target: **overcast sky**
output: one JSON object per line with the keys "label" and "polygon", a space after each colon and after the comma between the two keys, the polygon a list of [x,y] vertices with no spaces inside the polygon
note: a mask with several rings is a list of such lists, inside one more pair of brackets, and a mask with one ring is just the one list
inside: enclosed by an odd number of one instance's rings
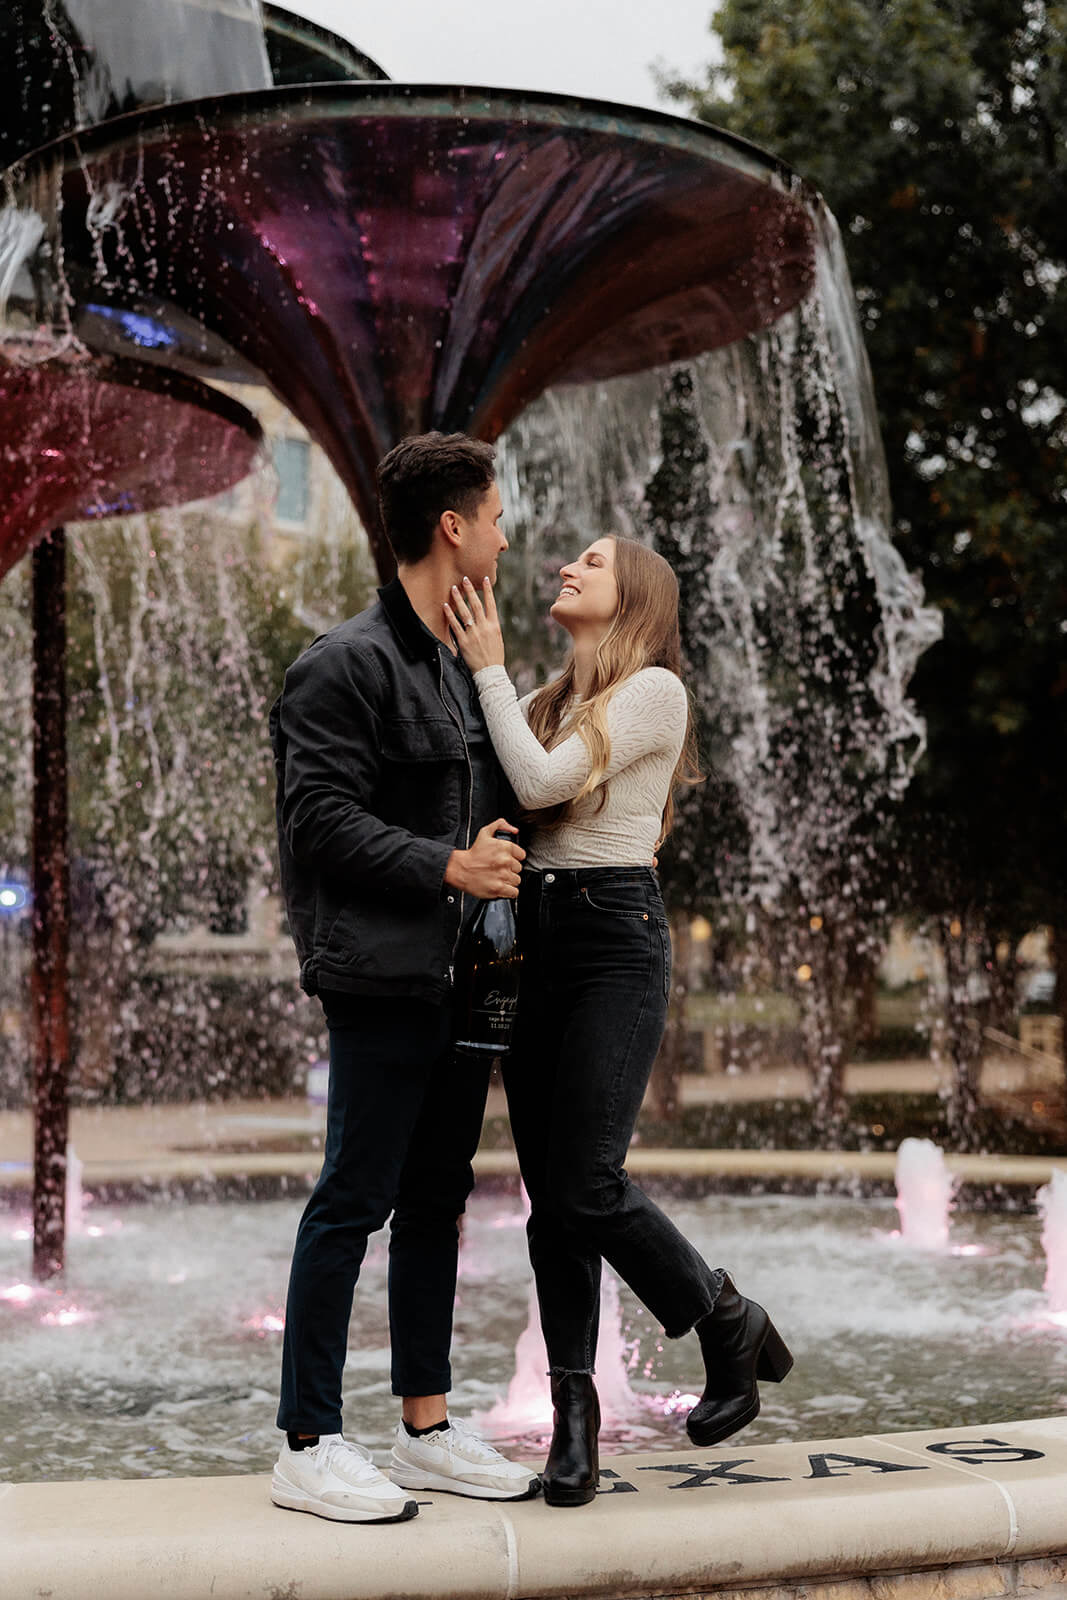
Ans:
{"label": "overcast sky", "polygon": [[650,69],[655,60],[688,76],[700,76],[714,48],[708,28],[714,0],[656,0],[628,5],[625,0],[451,0],[377,0],[373,6],[359,6],[351,0],[283,0],[287,7],[341,34],[376,60],[392,79],[412,81],[483,84],[570,93],[680,111],[658,95]]}

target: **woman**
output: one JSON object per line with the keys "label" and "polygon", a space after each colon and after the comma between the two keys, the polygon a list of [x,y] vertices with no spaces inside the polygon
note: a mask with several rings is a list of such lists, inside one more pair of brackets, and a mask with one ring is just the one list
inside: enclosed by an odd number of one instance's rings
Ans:
{"label": "woman", "polygon": [[518,904],[524,978],[505,1081],[514,1136],[531,1207],[529,1241],[550,1368],[555,1424],[543,1485],[549,1505],[584,1505],[596,1494],[598,1410],[594,1381],[601,1258],[607,1260],[674,1338],[697,1331],[707,1383],[686,1424],[693,1443],[707,1447],[749,1423],[759,1412],[758,1380],[782,1381],[793,1360],[763,1308],[741,1297],[723,1269],[712,1270],[660,1210],[628,1178],[622,1166],[665,1025],[670,978],[669,931],[653,867],[655,849],[671,822],[671,790],[690,764],[693,742],[687,695],[681,681],[677,581],[667,561],[633,540],[601,538],[561,571],[562,587],[550,613],[571,635],[573,648],[560,676],[520,704],[504,667],[504,649],[491,587],[454,589],[445,613],[475,679],[493,744],[521,805],[534,816]]}

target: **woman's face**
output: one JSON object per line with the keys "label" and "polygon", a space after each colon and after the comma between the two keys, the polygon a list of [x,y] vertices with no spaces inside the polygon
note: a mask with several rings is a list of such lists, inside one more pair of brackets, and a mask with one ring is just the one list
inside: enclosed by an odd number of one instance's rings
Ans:
{"label": "woman's face", "polygon": [[606,632],[618,610],[619,596],[615,572],[615,540],[604,537],[590,545],[577,559],[560,570],[561,590],[550,611],[552,617],[570,631],[596,630],[601,634]]}

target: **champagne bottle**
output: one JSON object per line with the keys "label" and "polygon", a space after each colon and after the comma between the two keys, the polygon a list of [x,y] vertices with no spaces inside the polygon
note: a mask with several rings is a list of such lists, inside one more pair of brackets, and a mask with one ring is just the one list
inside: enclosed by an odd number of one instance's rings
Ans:
{"label": "champagne bottle", "polygon": [[517,1003],[521,965],[515,900],[501,898],[481,901],[466,931],[457,954],[455,991],[456,1049],[469,1054],[503,1055],[508,1051]]}

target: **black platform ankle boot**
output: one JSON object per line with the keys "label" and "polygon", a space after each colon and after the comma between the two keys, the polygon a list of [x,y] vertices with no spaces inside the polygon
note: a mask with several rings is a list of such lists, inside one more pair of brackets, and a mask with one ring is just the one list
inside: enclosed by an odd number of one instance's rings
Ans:
{"label": "black platform ankle boot", "polygon": [[727,1275],[714,1308],[696,1324],[706,1369],[706,1385],[700,1401],[687,1416],[687,1432],[694,1443],[702,1447],[713,1444],[740,1430],[758,1416],[760,1403],[757,1381],[781,1382],[793,1366],[793,1357],[762,1306],[741,1296]]}
{"label": "black platform ankle boot", "polygon": [[598,1437],[600,1422],[599,1403],[591,1373],[568,1372],[550,1379],[554,1413],[554,1427],[547,1463],[542,1476],[543,1498],[551,1506],[576,1506],[592,1502],[599,1482]]}

